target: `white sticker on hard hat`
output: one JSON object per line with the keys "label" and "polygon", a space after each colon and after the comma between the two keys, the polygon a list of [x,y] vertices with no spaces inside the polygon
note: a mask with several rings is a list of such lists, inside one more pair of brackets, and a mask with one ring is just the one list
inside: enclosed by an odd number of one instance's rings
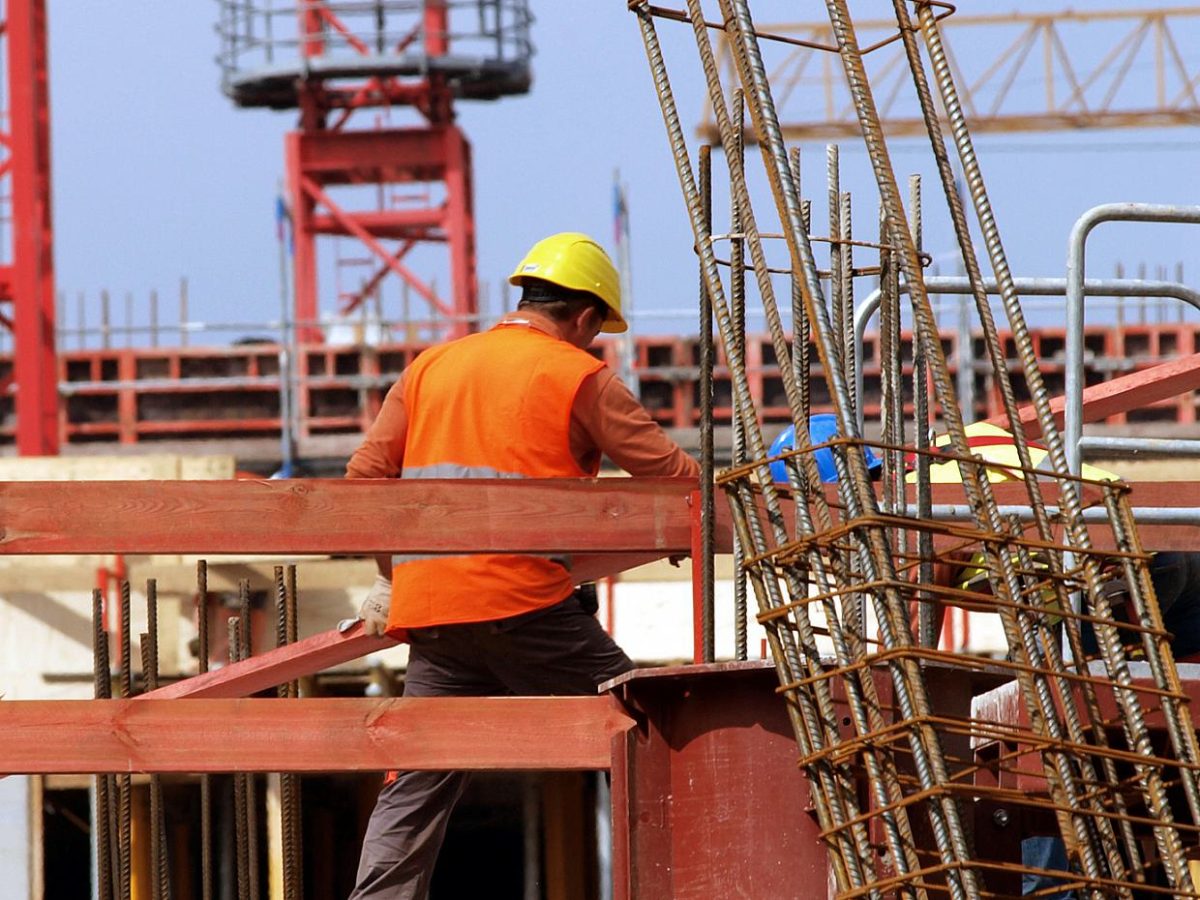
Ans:
{"label": "white sticker on hard hat", "polygon": [[522,272],[528,272],[537,270],[539,268],[539,264],[535,263],[527,264],[522,267]]}

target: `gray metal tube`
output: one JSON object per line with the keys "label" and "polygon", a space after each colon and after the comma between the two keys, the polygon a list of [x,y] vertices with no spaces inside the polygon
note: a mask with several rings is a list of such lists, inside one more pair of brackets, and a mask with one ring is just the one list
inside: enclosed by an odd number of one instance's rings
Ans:
{"label": "gray metal tube", "polygon": [[[1063,435],[1069,471],[1077,475],[1081,469],[1081,454],[1079,443],[1082,433],[1083,338],[1083,301],[1088,288],[1085,279],[1085,252],[1087,239],[1091,231],[1102,222],[1113,221],[1200,223],[1200,206],[1161,205],[1138,203],[1114,203],[1097,206],[1087,211],[1076,221],[1069,238],[1067,265],[1067,281],[1065,402]],[[1194,291],[1191,297],[1173,295],[1199,309],[1200,305],[1194,298]]]}
{"label": "gray metal tube", "polygon": [[[1200,525],[1200,509],[1181,507],[1134,507],[1131,512],[1137,524],[1156,525]],[[932,508],[932,519],[944,521],[974,521],[972,510],[967,504],[935,504]],[[1014,505],[998,505],[999,513],[1005,517],[1017,516],[1021,521],[1032,521],[1033,513],[1030,507]],[[1101,506],[1083,510],[1084,521],[1091,523],[1103,523],[1109,521],[1109,512]],[[1046,510],[1052,516],[1061,512],[1057,506],[1047,505]]]}
{"label": "gray metal tube", "polygon": [[[1083,283],[1083,296],[1134,297],[1173,297],[1200,310],[1200,292],[1177,282],[1154,280],[1128,279],[1086,279]],[[880,306],[880,291],[874,290],[856,307],[854,318],[854,337],[856,352],[855,374],[857,394],[861,399],[863,389],[862,348],[867,325]],[[1067,296],[1069,279],[1048,277],[1014,278],[1014,285],[1021,296]],[[971,294],[972,289],[968,278],[951,276],[926,276],[925,281],[928,294]],[[1068,402],[1072,391],[1070,313],[1068,308],[1068,332],[1066,348],[1067,379],[1066,386]],[[986,279],[983,286],[989,295],[999,295],[999,290],[995,279]],[[1080,320],[1078,358],[1082,366],[1082,320]],[[859,429],[862,434],[862,401],[858,403]],[[1076,385],[1082,386],[1082,375],[1076,372]],[[1069,440],[1071,433],[1067,430],[1063,432]],[[1070,423],[1070,413],[1068,409],[1066,422]],[[902,284],[900,289],[906,292],[906,286]]]}
{"label": "gray metal tube", "polygon": [[1167,439],[1132,437],[1119,437],[1085,436],[1080,439],[1079,445],[1082,454],[1086,456],[1092,451],[1108,451],[1131,454],[1144,454],[1148,456],[1172,457],[1176,456],[1187,457],[1200,456],[1200,440],[1192,439]]}

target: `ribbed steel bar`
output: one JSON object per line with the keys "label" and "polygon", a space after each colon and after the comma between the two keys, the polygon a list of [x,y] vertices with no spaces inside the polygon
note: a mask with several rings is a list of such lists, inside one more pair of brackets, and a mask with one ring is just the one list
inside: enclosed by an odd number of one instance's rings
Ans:
{"label": "ribbed steel bar", "polygon": [[833,330],[840,347],[844,350],[844,340],[847,324],[852,321],[853,307],[847,308],[845,304],[844,282],[846,273],[843,261],[846,249],[841,242],[842,231],[839,147],[835,143],[826,146],[826,200],[828,209],[830,318]]}
{"label": "ribbed steel bar", "polygon": [[[125,900],[132,900],[132,783],[130,775],[117,775],[118,810],[118,880],[121,897]],[[130,584],[124,580],[119,585],[119,611],[120,695],[123,700],[131,697],[133,693]]]}
{"label": "ribbed steel bar", "polygon": [[853,333],[853,315],[855,306],[854,273],[854,253],[852,207],[851,193],[847,191],[841,194],[840,199],[841,209],[840,213],[841,231],[837,237],[842,242],[841,263],[842,321],[839,327],[839,333],[841,337],[844,369],[843,377],[847,380],[852,407],[857,408],[861,399],[856,393],[852,374],[857,366]]}
{"label": "ribbed steel bar", "polygon": [[[151,896],[157,900],[170,900],[171,894],[169,860],[167,846],[161,779],[158,774],[151,774],[149,787],[150,795],[150,826]],[[157,581],[149,578],[146,584],[147,630],[142,636],[141,643],[143,666],[143,683],[146,691],[156,690],[159,685],[159,645]]]}
{"label": "ribbed steel bar", "polygon": [[[1078,686],[1092,733],[1087,733],[1072,689],[1076,684],[1069,677],[1070,670],[1063,659],[1059,630],[1051,623],[1058,597],[1047,597],[1038,582],[1038,564],[1026,545],[1019,541],[1023,533],[1020,520],[1012,516],[1008,521],[1010,532],[1016,539],[1017,560],[1025,577],[1025,595],[1036,610],[1028,619],[1036,635],[1034,664],[1061,674],[1054,682],[1062,702],[1070,741],[1081,747],[1092,745],[1104,749],[1108,744],[1093,686],[1086,682]],[[1114,876],[1129,877],[1138,882],[1143,881],[1141,852],[1134,835],[1124,794],[1120,790],[1107,792],[1101,804],[1089,803],[1088,808],[1095,816],[1094,826],[1106,857],[1118,859],[1116,866],[1109,864]],[[1118,785],[1120,777],[1112,760],[1102,755],[1098,759],[1103,781],[1098,773],[1095,760],[1091,753],[1076,753],[1085,792],[1090,785]],[[1103,802],[1108,802],[1119,815],[1120,848],[1111,821],[1104,816]],[[1129,875],[1124,875],[1125,863],[1118,854],[1122,851],[1126,854]],[[1076,658],[1084,659],[1081,651]]]}
{"label": "ribbed steel bar", "polygon": [[[736,192],[743,217],[742,230],[746,237],[777,357],[786,361],[788,351],[778,316],[769,274],[739,159],[726,145],[732,191]],[[879,802],[889,811],[883,816],[894,865],[905,871],[913,860],[909,828],[905,815],[895,816],[889,796],[896,788],[896,779],[887,772],[888,762],[876,760],[874,752],[867,753],[867,773]],[[825,329],[818,333],[824,344],[826,369],[834,372],[834,379],[844,385],[837,342],[831,336],[827,309],[809,298],[824,297],[809,247],[805,279],[801,284],[806,303],[818,308]],[[860,734],[872,731],[872,723],[880,714],[872,680],[855,671],[845,682],[852,713]],[[690,5],[693,23],[712,102],[724,142],[728,144],[731,130],[707,35],[695,25],[700,19],[697,5]],[[789,366],[780,368],[800,447],[808,442],[807,421],[799,409],[798,391]],[[848,664],[852,655],[846,632],[837,624],[837,612],[830,602],[823,609],[839,662]],[[833,564],[836,571],[838,562],[813,553],[803,574],[813,573],[823,595],[828,596],[835,581],[827,566]],[[809,455],[800,457],[807,471],[803,473],[788,468],[793,489],[804,492],[805,485],[816,486],[821,482]],[[794,625],[805,644],[815,644],[806,606],[792,605],[795,614]],[[783,569],[792,597],[805,594],[809,582],[796,569]],[[829,512],[822,493],[813,490],[806,494],[816,508],[823,527],[829,527]],[[807,503],[796,503],[797,532],[813,534]],[[831,700],[823,679],[815,682],[818,703],[824,710]],[[777,543],[788,540],[781,523],[772,518]],[[757,431],[756,421],[745,422],[750,433]],[[841,740],[835,731],[831,736],[834,741]],[[785,156],[783,165],[792,171]]]}
{"label": "ribbed steel bar", "polygon": [[[253,862],[249,853],[249,827],[247,807],[246,774],[236,772],[233,776],[234,802],[234,840],[235,844],[237,896],[238,900],[250,900],[250,869]],[[229,658],[229,662],[233,664],[241,661],[243,643],[241,621],[239,617],[232,616],[227,619]]]}
{"label": "ribbed steel bar", "polygon": [[[917,518],[927,521],[932,505],[928,450],[931,437],[929,386],[924,346],[922,341],[914,340],[912,373],[914,412],[914,443],[916,448]],[[918,595],[917,643],[926,647],[937,647],[939,639],[936,622],[937,611],[929,594]],[[919,255],[923,249],[923,214],[920,175],[911,175],[909,181],[909,220],[913,244]],[[932,535],[922,528],[917,535],[917,550],[920,561],[917,575],[920,586],[933,584],[933,546]],[[858,343],[856,337],[851,336],[853,372],[861,371],[861,360],[857,357]],[[852,327],[857,335],[856,323]]]}
{"label": "ribbed steel bar", "polygon": [[[291,773],[280,773],[280,829],[282,849],[281,863],[284,900],[299,900],[299,879],[300,859],[296,842],[297,823],[295,819],[296,813],[296,794],[298,787],[295,776]],[[290,615],[287,585],[284,566],[275,566],[274,579],[276,610],[276,647],[282,647],[290,643],[289,637]],[[277,696],[281,699],[292,697],[291,684],[286,682],[277,686]]]}
{"label": "ribbed steel bar", "polygon": [[[94,817],[96,832],[96,882],[97,900],[113,900],[113,849],[111,819],[112,815],[112,775],[97,775],[94,781],[95,803]],[[92,610],[94,669],[94,698],[99,699],[110,699],[112,694],[108,634],[104,627],[103,592],[98,588],[93,591]]]}
{"label": "ribbed steel bar", "polygon": [[[741,217],[736,198],[730,195],[730,209],[731,238],[730,245],[730,298],[732,328],[735,340],[739,348],[738,357],[745,358],[745,264],[744,243],[740,236]],[[744,570],[745,548],[735,533],[733,548],[733,583],[735,660],[748,659],[748,586]],[[746,443],[740,415],[735,407],[731,412],[731,426],[732,440],[731,461],[736,467],[746,462]],[[744,98],[738,89],[733,96],[734,119],[738,126],[733,143],[740,160],[744,158]],[[736,404],[731,396],[731,407]]]}
{"label": "ribbed steel bar", "polygon": [[[638,19],[650,69],[707,284],[723,339],[733,331],[716,260],[704,229],[701,206],[681,124],[649,5],[643,2],[631,7]],[[845,807],[854,799],[838,786],[838,774],[827,760],[821,759],[812,766],[814,807],[823,829],[832,836],[830,845],[835,880],[843,891],[864,886],[867,866],[873,863],[865,830],[861,826],[842,829],[855,813]],[[765,460],[766,450],[754,416],[754,407],[746,377],[743,349],[736,340],[723,340],[738,414],[744,423],[750,458]],[[806,756],[825,745],[826,725],[812,698],[800,693],[787,707],[798,744]],[[745,484],[736,487],[735,524],[744,547],[756,555],[766,548],[756,494]],[[805,668],[793,636],[781,629],[768,629],[768,638],[782,685],[791,684]],[[770,573],[764,578],[759,566],[750,566],[747,571],[761,611],[766,612],[783,605],[778,580]],[[760,462],[756,467],[768,516],[776,523],[782,522],[778,496],[767,466]]]}
{"label": "ribbed steel bar", "polygon": [[[1065,447],[1053,419],[1048,396],[1020,308],[1012,278],[965,120],[935,14],[926,4],[918,4],[918,19],[976,212],[1017,347],[1053,469],[1059,473],[1070,471]],[[1109,628],[1097,628],[1102,655],[1110,676],[1119,686],[1116,696],[1135,747],[1141,752],[1150,752],[1150,741],[1137,693],[1127,688],[1131,682],[1127,656]],[[1174,749],[1185,764],[1179,771],[1193,819],[1200,819],[1200,789],[1193,766],[1200,758],[1195,732],[1189,728],[1186,734],[1171,734],[1182,741]],[[1192,890],[1192,879],[1183,858],[1177,830],[1165,826],[1155,831],[1163,850],[1163,863],[1174,886],[1182,890]],[[1072,481],[1060,479],[1061,502],[1067,513],[1065,522],[1074,545],[1086,551],[1091,546],[1082,516],[1080,499]],[[1145,793],[1153,811],[1167,824],[1172,819],[1165,795],[1161,769],[1148,766],[1144,773]],[[1101,592],[1100,572],[1091,554],[1082,554],[1084,582],[1090,610],[1100,615],[1109,610]]]}
{"label": "ribbed steel bar", "polygon": [[[291,848],[296,861],[290,883],[292,893],[289,898],[285,893],[285,900],[302,900],[304,893],[304,877],[302,798],[302,783],[299,774],[287,774],[284,780],[292,785],[288,797],[284,799],[284,807],[291,824]],[[295,565],[287,565],[285,569],[285,604],[286,638],[288,643],[295,643],[298,638],[298,608],[297,569]],[[299,697],[299,683],[294,680],[288,683],[288,696],[294,699]]]}
{"label": "ribbed steel bar", "polygon": [[[715,660],[714,631],[714,560],[715,534],[713,386],[714,353],[712,304],[701,272],[699,283],[699,388],[700,430],[701,560],[693,560],[693,566],[699,565],[701,586],[701,658],[705,663]],[[712,233],[712,188],[711,147],[705,145],[700,148],[698,164],[699,188],[706,229]]]}
{"label": "ribbed steel bar", "polygon": [[[260,897],[259,882],[259,867],[258,808],[255,776],[251,774],[240,775],[243,784],[246,850],[248,858],[248,889],[250,900],[256,900]],[[252,603],[249,579],[239,579],[239,661],[247,659],[253,654]]]}
{"label": "ribbed steel bar", "polygon": [[[201,900],[213,900],[212,805],[211,776],[203,773],[200,777],[201,878]],[[198,673],[203,674],[209,670],[210,649],[209,632],[207,562],[202,559],[196,563],[197,585],[196,602],[198,642]]]}
{"label": "ribbed steel bar", "polygon": [[[734,58],[747,96],[794,266],[810,281],[805,293],[842,434],[857,437],[857,423],[841,367],[840,350],[823,307],[814,300],[820,292],[808,239],[799,219],[799,203],[784,155],[780,130],[746,4],[737,0],[721,0],[727,31],[731,33]],[[966,896],[974,890],[975,875],[965,864],[970,858],[955,802],[937,796],[926,807],[953,898]],[[840,491],[847,515],[856,518],[862,509],[874,509],[875,501],[862,457],[859,453],[842,454],[834,453]],[[929,708],[919,667],[908,660],[896,658],[888,663],[899,711],[906,719],[922,720]],[[910,733],[910,748],[919,781],[927,791],[947,781],[946,766],[935,730],[919,724]],[[907,614],[898,591],[888,587],[872,593],[881,644],[887,648],[909,643]],[[894,583],[890,550],[883,530],[865,528],[856,537],[861,541],[859,557],[866,579],[887,584]],[[845,61],[845,27],[838,28],[836,3],[829,8]],[[891,237],[895,241],[897,228],[891,228]],[[899,218],[889,209],[889,219]],[[906,274],[916,267],[904,266]],[[856,61],[861,74],[861,58]]]}

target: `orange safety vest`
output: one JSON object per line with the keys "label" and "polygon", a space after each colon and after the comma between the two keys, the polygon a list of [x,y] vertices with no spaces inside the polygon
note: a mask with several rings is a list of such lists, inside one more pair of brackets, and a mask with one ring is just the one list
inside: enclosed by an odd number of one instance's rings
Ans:
{"label": "orange safety vest", "polygon": [[[584,378],[604,368],[604,363],[569,343],[520,324],[504,324],[422,352],[405,374],[404,400],[408,415],[402,478],[530,478],[595,476],[598,466],[586,472],[570,453],[569,430],[573,403]],[[566,566],[547,557],[486,554],[466,556],[393,556],[393,588],[388,631],[443,624],[496,620],[553,605],[569,596],[574,586]]]}

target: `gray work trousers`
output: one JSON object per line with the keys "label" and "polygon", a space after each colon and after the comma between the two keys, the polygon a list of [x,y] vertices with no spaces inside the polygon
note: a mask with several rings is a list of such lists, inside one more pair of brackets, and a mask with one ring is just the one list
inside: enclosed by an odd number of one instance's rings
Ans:
{"label": "gray work trousers", "polygon": [[[410,647],[405,693],[408,697],[539,695],[586,695],[595,693],[597,685],[634,667],[631,661],[573,595],[555,606],[503,620],[410,630]],[[405,771],[382,788],[366,830],[352,900],[424,900],[428,897],[431,877],[452,809],[466,785],[467,772]]]}

